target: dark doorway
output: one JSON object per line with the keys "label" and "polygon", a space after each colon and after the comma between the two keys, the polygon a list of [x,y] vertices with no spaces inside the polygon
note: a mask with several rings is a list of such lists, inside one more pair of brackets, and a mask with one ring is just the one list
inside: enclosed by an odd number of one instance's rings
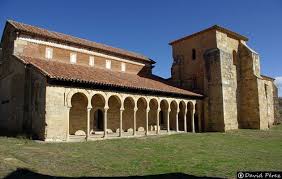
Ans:
{"label": "dark doorway", "polygon": [[163,126],[164,124],[164,112],[162,111],[161,110],[159,115],[160,117],[160,125]]}
{"label": "dark doorway", "polygon": [[194,122],[195,132],[200,132],[199,129],[199,120],[198,115],[199,114],[195,113],[194,118]]}
{"label": "dark doorway", "polygon": [[95,111],[94,118],[94,122],[95,120],[94,125],[94,129],[98,131],[101,130],[103,130],[103,111],[99,109]]}

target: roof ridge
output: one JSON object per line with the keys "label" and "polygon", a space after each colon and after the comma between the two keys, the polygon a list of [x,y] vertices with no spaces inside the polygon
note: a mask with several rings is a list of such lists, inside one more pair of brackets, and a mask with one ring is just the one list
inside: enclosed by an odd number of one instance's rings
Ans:
{"label": "roof ridge", "polygon": [[[110,51],[110,52],[119,54],[129,56],[140,59],[145,60],[152,62],[155,62],[146,56],[139,53],[123,49],[118,47],[114,47],[110,45],[105,44],[89,40],[84,38],[78,37],[60,32],[55,31],[46,29],[46,28],[36,26],[8,19],[7,22],[17,29],[28,33],[31,33],[44,36],[48,36],[48,35],[44,35],[34,32],[28,30],[24,28],[27,27],[41,31],[45,31],[50,34],[49,35],[53,35],[57,36],[57,40],[59,40],[59,36],[64,36],[69,38],[73,40],[61,39],[60,40],[71,42],[76,44],[79,45],[89,46],[90,47],[95,48],[106,51]],[[81,43],[75,42],[73,41],[81,41]],[[87,43],[87,45],[85,44],[82,43]],[[51,37],[54,38],[56,37]]]}
{"label": "roof ridge", "polygon": [[248,41],[248,38],[238,33],[223,27],[219,25],[216,24],[214,25],[199,31],[193,33],[177,39],[175,40],[171,40],[173,41],[169,42],[169,45],[172,45],[173,44],[189,38],[200,34],[204,32],[205,32],[215,29],[220,31],[224,31],[226,33],[236,37],[240,39],[242,39],[246,41]]}

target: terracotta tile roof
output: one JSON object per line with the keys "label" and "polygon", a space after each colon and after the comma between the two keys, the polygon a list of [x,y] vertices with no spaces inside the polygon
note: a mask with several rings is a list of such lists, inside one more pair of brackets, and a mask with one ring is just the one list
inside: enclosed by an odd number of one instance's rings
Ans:
{"label": "terracotta tile roof", "polygon": [[34,35],[39,37],[43,37],[52,39],[56,41],[59,41],[63,43],[72,43],[85,48],[90,48],[106,52],[111,53],[114,55],[119,55],[140,60],[144,60],[148,62],[155,63],[155,62],[147,57],[134,52],[127,51],[122,49],[109,46],[84,39],[65,34],[47,30],[45,29],[29,25],[10,20],[8,20],[7,23],[10,23],[13,27],[19,31],[27,34]]}
{"label": "terracotta tile roof", "polygon": [[225,33],[230,35],[235,38],[238,39],[246,41],[248,41],[248,38],[244,36],[230,30],[217,25],[215,25],[213,26],[198,32],[192,34],[181,38],[170,42],[169,45],[172,45],[179,42],[190,38],[198,35],[211,30],[215,30],[214,29]]}
{"label": "terracotta tile roof", "polygon": [[134,74],[125,73],[91,67],[75,64],[71,64],[55,61],[49,61],[42,59],[36,59],[31,57],[19,56],[14,56],[19,60],[25,64],[29,64],[35,67],[40,70],[43,75],[47,76],[51,79],[74,82],[95,84],[98,85],[103,85],[107,86],[118,87],[151,91],[168,93],[196,97],[202,97],[202,95],[198,94],[185,90],[172,86],[168,84],[163,80],[159,77],[155,76],[147,77],[142,77],[138,75]]}

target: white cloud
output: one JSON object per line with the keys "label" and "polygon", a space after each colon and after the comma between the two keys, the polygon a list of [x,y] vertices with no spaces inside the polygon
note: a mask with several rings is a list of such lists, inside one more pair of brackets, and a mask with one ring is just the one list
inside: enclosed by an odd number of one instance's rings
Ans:
{"label": "white cloud", "polygon": [[282,96],[282,76],[278,77],[276,77],[275,80],[275,84],[277,85],[279,93],[278,91],[278,94],[281,98]]}

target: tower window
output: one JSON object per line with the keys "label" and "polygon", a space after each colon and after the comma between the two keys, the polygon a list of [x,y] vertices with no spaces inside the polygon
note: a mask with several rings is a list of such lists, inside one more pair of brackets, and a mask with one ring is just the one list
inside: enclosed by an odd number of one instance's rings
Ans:
{"label": "tower window", "polygon": [[49,47],[46,47],[45,56],[45,58],[50,59],[52,59],[53,55],[53,49]]}
{"label": "tower window", "polygon": [[75,64],[77,60],[77,54],[75,53],[70,53],[70,63]]}
{"label": "tower window", "polygon": [[196,50],[194,49],[192,49],[192,59],[195,60],[196,58]]}
{"label": "tower window", "polygon": [[233,65],[237,65],[237,54],[235,50],[233,52]]}
{"label": "tower window", "polygon": [[268,85],[266,83],[264,87],[265,87],[265,95],[267,99],[268,96],[268,92],[267,91]]}
{"label": "tower window", "polygon": [[95,62],[94,63],[94,58],[95,57],[91,56],[89,58],[89,64],[90,66],[94,66]]}

